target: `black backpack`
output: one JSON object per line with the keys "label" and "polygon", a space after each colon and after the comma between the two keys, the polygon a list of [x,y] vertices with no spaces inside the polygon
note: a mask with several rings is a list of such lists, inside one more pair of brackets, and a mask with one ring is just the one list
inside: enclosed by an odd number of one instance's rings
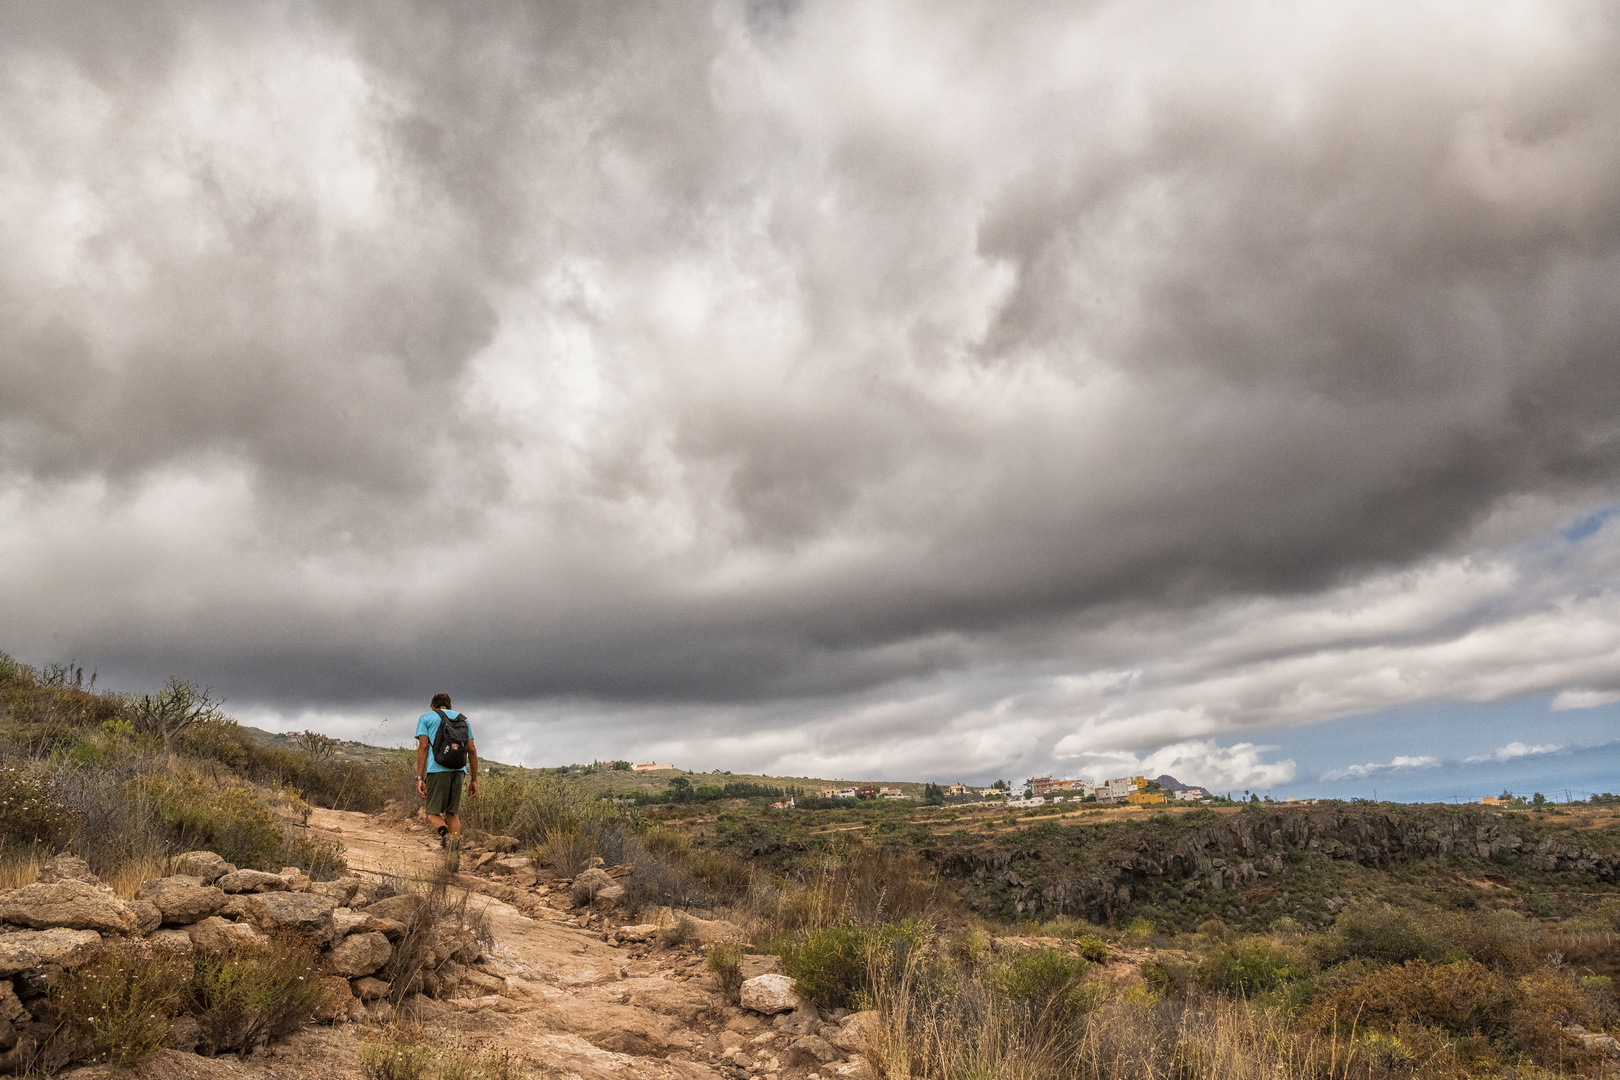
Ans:
{"label": "black backpack", "polygon": [[443,709],[434,709],[440,720],[432,745],[433,758],[443,769],[460,770],[466,767],[468,759],[468,744],[471,735],[465,713],[453,718],[448,717]]}

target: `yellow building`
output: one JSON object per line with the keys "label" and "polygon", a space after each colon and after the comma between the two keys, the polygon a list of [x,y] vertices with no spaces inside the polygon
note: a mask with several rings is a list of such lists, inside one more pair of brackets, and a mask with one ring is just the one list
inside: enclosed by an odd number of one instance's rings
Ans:
{"label": "yellow building", "polygon": [[1133,805],[1146,805],[1165,804],[1167,800],[1165,794],[1161,791],[1145,791],[1137,790],[1130,793],[1126,800]]}

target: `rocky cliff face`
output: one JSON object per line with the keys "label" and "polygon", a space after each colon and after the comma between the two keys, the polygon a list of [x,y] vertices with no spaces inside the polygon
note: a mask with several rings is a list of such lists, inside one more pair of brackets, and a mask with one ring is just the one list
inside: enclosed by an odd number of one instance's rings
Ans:
{"label": "rocky cliff face", "polygon": [[1056,828],[1048,824],[992,843],[929,853],[945,879],[958,886],[971,905],[987,912],[1076,917],[1113,923],[1146,895],[1169,889],[1183,895],[1204,889],[1240,894],[1284,877],[1299,878],[1340,863],[1386,871],[1421,860],[1436,859],[1464,864],[1485,860],[1514,870],[1579,877],[1599,886],[1620,883],[1620,850],[1609,832],[1584,833],[1523,814],[1506,814],[1473,807],[1348,807],[1278,808],[1232,814],[1190,823],[1169,816],[1158,822]]}

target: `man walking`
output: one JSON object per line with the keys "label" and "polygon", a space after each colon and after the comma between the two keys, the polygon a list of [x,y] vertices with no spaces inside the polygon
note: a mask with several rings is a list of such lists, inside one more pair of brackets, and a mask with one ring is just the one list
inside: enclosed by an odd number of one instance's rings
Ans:
{"label": "man walking", "polygon": [[430,711],[420,715],[416,731],[418,744],[416,772],[419,797],[425,799],[428,818],[436,827],[441,847],[458,853],[461,829],[460,816],[463,774],[467,776],[467,796],[477,796],[477,758],[469,721],[461,714],[452,709],[450,695],[439,692],[432,697]]}

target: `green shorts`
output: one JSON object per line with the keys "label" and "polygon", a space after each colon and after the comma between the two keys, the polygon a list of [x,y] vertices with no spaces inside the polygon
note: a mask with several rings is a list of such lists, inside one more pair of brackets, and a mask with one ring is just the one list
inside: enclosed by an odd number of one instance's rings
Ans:
{"label": "green shorts", "polygon": [[448,771],[430,772],[426,774],[427,794],[426,811],[429,815],[440,816],[446,813],[458,814],[461,807],[464,771]]}

